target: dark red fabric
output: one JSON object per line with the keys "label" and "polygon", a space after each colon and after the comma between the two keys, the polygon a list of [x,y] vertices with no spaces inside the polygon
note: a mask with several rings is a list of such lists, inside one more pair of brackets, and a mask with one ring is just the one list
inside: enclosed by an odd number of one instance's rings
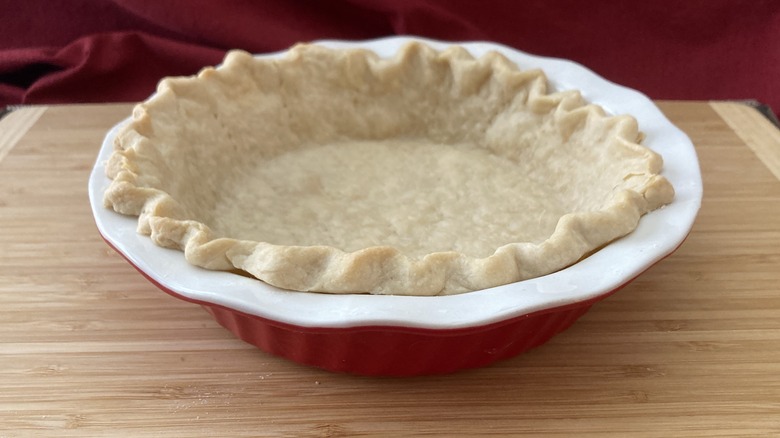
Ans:
{"label": "dark red fabric", "polygon": [[209,1],[193,0],[0,0],[0,104],[125,101],[141,100],[150,94],[161,76],[194,74],[199,68],[219,62],[227,49],[240,48],[256,53],[281,50],[297,42],[326,38],[363,39],[398,34],[418,35],[447,40],[490,40],[533,53],[576,60],[611,80],[639,90],[656,99],[757,99],[780,111],[780,2],[773,0],[659,0],[640,2],[617,0],[588,1],[574,0],[483,1],[435,0],[360,0],[332,1],[248,0]]}

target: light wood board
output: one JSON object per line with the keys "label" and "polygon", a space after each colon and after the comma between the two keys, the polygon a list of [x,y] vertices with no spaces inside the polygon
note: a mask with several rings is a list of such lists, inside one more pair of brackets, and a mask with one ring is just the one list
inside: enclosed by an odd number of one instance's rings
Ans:
{"label": "light wood board", "polygon": [[780,157],[777,133],[755,111],[704,102],[660,102],[661,109],[694,140],[700,157],[706,194],[695,229],[681,248],[626,288],[597,305],[570,329],[529,353],[486,368],[444,376],[400,379],[355,377],[308,368],[269,355],[234,338],[198,306],[179,301],[157,290],[102,241],[94,226],[86,194],[88,175],[106,130],[130,113],[130,105],[83,105],[22,108],[0,122],[0,307],[0,437],[127,436],[275,436],[308,437],[363,436],[579,436],[659,437],[780,436],[780,182],[767,165]]}

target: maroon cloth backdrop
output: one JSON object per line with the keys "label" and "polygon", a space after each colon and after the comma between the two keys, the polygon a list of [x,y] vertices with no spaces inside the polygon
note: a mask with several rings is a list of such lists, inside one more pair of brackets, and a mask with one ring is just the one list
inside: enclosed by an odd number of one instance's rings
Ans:
{"label": "maroon cloth backdrop", "polygon": [[281,50],[297,42],[324,38],[363,39],[398,34],[418,35],[447,40],[492,40],[532,53],[576,60],[612,81],[640,90],[655,99],[757,99],[780,111],[780,0],[659,0],[638,2],[619,0],[597,1],[565,0],[524,1],[366,0],[324,1],[260,0],[197,1],[193,0],[0,0],[0,104],[129,101],[141,100],[150,94],[162,76],[192,74],[204,66],[220,62],[227,49],[240,48],[257,53]]}

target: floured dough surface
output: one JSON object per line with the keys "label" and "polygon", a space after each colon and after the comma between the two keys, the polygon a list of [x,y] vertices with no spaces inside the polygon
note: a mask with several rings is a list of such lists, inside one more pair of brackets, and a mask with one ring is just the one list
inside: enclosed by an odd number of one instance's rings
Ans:
{"label": "floured dough surface", "polygon": [[213,228],[216,233],[240,239],[261,241],[279,245],[327,245],[349,252],[375,246],[393,246],[407,256],[418,259],[433,252],[457,251],[471,257],[488,257],[500,246],[519,241],[540,243],[552,234],[559,218],[568,211],[560,204],[567,204],[551,187],[535,182],[515,163],[473,145],[436,144],[411,140],[378,141],[320,145],[283,154],[256,166],[238,184],[244,188],[219,200]]}
{"label": "floured dough surface", "polygon": [[138,231],[162,246],[181,249],[189,262],[207,269],[241,270],[279,288],[315,292],[429,295],[462,293],[545,275],[568,266],[594,250],[633,230],[642,215],[672,201],[675,191],[661,173],[662,157],[637,143],[640,137],[636,120],[629,116],[609,116],[599,107],[585,103],[578,91],[547,92],[546,76],[539,70],[523,71],[495,51],[477,59],[458,46],[439,52],[421,43],[411,43],[386,60],[364,49],[330,49],[314,45],[298,45],[280,59],[255,58],[243,52],[230,52],[221,68],[206,68],[195,77],[164,79],[153,97],[135,107],[132,120],[118,132],[115,151],[105,168],[112,181],[104,196],[106,206],[122,214],[139,216]]}

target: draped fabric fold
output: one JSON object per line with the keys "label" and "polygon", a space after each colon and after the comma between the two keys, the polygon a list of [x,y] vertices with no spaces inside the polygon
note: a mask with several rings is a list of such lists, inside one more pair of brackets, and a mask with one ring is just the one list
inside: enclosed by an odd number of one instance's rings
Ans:
{"label": "draped fabric fold", "polygon": [[780,105],[780,2],[769,0],[713,0],[705,2],[654,1],[650,2],[548,0],[472,2],[437,0],[363,0],[296,2],[281,0],[230,0],[221,2],[174,0],[154,2],[135,0],[0,0],[0,104],[135,101],[149,96],[162,76],[195,74],[202,66],[218,63],[227,50],[237,48],[257,53],[282,50],[297,42],[321,39],[365,39],[397,34],[409,34],[454,41],[487,39],[535,54],[566,58],[582,63],[608,79],[635,88],[657,99],[757,99],[779,111]]}

